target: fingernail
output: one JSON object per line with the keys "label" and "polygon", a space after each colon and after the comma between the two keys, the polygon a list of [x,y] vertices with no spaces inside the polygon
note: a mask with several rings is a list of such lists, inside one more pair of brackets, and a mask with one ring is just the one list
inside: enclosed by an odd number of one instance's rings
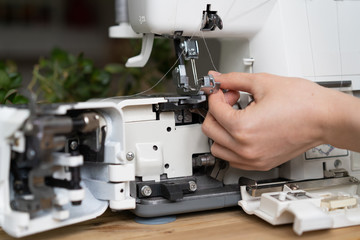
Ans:
{"label": "fingernail", "polygon": [[214,71],[210,71],[209,73],[211,74],[215,77],[222,75],[221,74],[221,73]]}

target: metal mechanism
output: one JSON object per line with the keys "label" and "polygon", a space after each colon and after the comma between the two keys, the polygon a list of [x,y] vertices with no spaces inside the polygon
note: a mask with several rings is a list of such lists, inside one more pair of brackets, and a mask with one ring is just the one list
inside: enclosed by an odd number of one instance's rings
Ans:
{"label": "metal mechanism", "polygon": [[[93,155],[102,155],[103,138],[100,128],[100,116],[95,113],[85,113],[77,116],[49,116],[43,115],[37,116],[33,116],[27,120],[25,133],[26,145],[24,153],[13,153],[11,166],[10,170],[13,176],[13,181],[14,197],[12,200],[11,205],[14,210],[34,213],[52,208],[55,195],[53,187],[66,189],[73,193],[70,201],[75,205],[79,205],[83,199],[84,191],[80,185],[81,180],[80,171],[80,166],[83,165],[83,156],[88,156],[87,160],[98,158]],[[63,153],[62,149],[68,149]]]}
{"label": "metal mechanism", "polygon": [[[179,60],[179,64],[173,71],[173,78],[177,87],[177,92],[181,95],[194,95],[209,94],[214,93],[220,89],[220,83],[216,83],[212,75],[206,76],[199,79],[197,74],[196,67],[195,59],[198,59],[199,53],[198,44],[196,40],[190,39],[186,39],[182,43],[180,39],[181,33],[180,31],[178,34],[179,37],[176,37],[174,41],[175,46],[176,54]],[[185,64],[184,60],[190,60],[193,77],[192,83],[187,75]]]}
{"label": "metal mechanism", "polygon": [[213,155],[209,154],[203,154],[205,155],[200,155],[193,158],[193,167],[211,166],[214,166],[216,161],[215,157]]}
{"label": "metal mechanism", "polygon": [[219,15],[218,17],[217,11],[212,11],[210,10],[211,6],[211,4],[207,4],[207,7],[205,11],[203,11],[202,23],[200,31],[212,31],[216,29],[217,26],[220,30],[223,28],[223,23],[220,17]]}
{"label": "metal mechanism", "polygon": [[297,181],[286,180],[284,181],[276,181],[276,180],[264,182],[259,182],[242,176],[239,180],[239,186],[246,186],[246,191],[253,197],[260,197],[264,193],[285,191],[286,190],[299,190],[310,191],[314,190],[323,189],[330,187],[349,185],[359,184],[360,182],[359,180],[353,177],[337,177],[320,179]]}

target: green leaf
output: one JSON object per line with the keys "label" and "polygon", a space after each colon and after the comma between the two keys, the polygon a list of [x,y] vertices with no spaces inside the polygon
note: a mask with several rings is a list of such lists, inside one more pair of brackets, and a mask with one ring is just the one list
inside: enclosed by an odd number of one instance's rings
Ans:
{"label": "green leaf", "polygon": [[14,97],[17,93],[17,89],[10,89],[5,95],[5,99],[8,99],[12,97],[12,94]]}
{"label": "green leaf", "polygon": [[62,62],[67,62],[68,60],[68,53],[65,51],[59,48],[54,48],[51,53],[51,58],[52,60],[56,60]]}
{"label": "green leaf", "polygon": [[83,60],[81,64],[81,66],[83,69],[84,73],[88,74],[92,72],[93,70],[93,62],[89,60]]}
{"label": "green leaf", "polygon": [[6,97],[6,91],[1,89],[0,90],[0,104],[4,104],[6,100],[5,95]]}
{"label": "green leaf", "polygon": [[12,88],[18,88],[20,87],[22,82],[22,78],[20,74],[18,73],[11,73],[9,74],[10,80],[11,82],[9,87]]}
{"label": "green leaf", "polygon": [[112,64],[107,64],[104,69],[106,71],[112,74],[116,74],[124,72],[125,69],[123,65],[114,63],[110,63]]}
{"label": "green leaf", "polygon": [[28,103],[28,99],[25,97],[21,95],[16,95],[13,100],[13,103],[16,104],[24,104]]}
{"label": "green leaf", "polygon": [[7,89],[9,88],[11,83],[10,80],[9,76],[8,75],[5,70],[0,70],[0,89]]}

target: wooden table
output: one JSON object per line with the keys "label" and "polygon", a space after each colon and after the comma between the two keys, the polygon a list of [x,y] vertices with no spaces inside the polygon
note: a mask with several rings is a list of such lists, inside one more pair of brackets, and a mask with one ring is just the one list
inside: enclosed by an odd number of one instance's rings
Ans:
{"label": "wooden table", "polygon": [[[254,216],[250,216],[245,213],[239,208],[229,208],[225,209],[195,213],[178,215],[175,222],[159,225],[147,225],[136,223],[134,220],[135,216],[130,212],[126,211],[118,213],[108,211],[103,215],[96,219],[82,223],[46,232],[23,238],[22,240],[107,240],[134,239],[154,239],[158,240],[165,239],[167,240],[204,239],[210,240],[215,239],[242,239],[246,240],[259,239],[309,239],[320,240],[324,239],[329,240],[360,239],[360,226],[328,230],[315,231],[304,233],[301,237],[296,235],[292,229],[292,225],[273,226]],[[13,240],[14,239],[0,229],[0,240]]]}

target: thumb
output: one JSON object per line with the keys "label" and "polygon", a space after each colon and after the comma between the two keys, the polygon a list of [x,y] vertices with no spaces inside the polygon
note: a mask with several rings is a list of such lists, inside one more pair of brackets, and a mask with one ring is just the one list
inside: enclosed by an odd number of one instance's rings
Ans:
{"label": "thumb", "polygon": [[221,74],[217,72],[213,71],[209,71],[209,74],[213,75],[215,81],[221,83],[220,87],[223,89],[227,89],[231,90],[248,92],[253,94],[254,89],[255,85],[253,79],[254,79],[254,75],[255,74],[234,72],[225,74]]}

